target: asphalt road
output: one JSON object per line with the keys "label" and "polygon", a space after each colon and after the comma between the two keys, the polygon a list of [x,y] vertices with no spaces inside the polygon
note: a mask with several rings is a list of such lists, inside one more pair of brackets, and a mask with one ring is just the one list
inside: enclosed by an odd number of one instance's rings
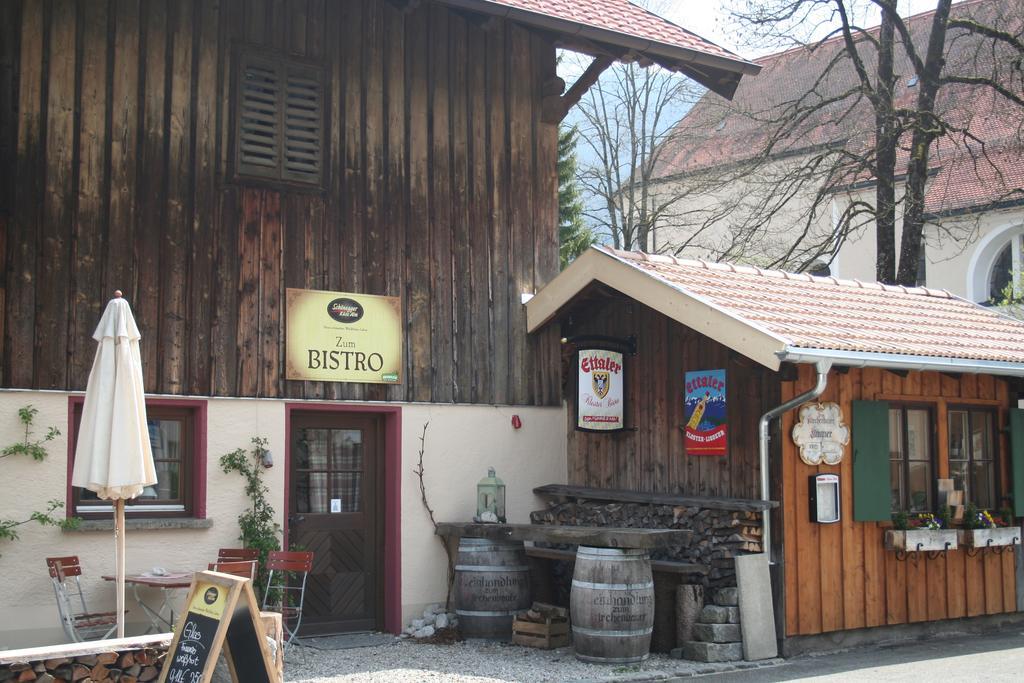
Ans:
{"label": "asphalt road", "polygon": [[915,681],[919,683],[934,683],[978,681],[1005,681],[1024,682],[1024,631],[1018,627],[994,634],[947,637],[898,645],[859,649],[833,654],[798,657],[773,667],[698,677],[700,681],[730,682],[821,681]]}

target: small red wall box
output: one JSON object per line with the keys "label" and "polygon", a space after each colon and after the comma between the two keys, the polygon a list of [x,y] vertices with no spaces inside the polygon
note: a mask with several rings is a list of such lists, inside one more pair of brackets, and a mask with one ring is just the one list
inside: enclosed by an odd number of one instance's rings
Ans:
{"label": "small red wall box", "polygon": [[835,523],[840,521],[840,506],[841,502],[839,476],[834,474],[819,474],[809,476],[809,508],[811,521],[818,523]]}

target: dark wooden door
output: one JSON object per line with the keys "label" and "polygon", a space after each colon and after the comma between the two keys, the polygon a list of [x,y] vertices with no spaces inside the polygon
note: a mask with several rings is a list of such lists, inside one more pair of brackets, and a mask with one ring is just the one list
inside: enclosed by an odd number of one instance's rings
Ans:
{"label": "dark wooden door", "polygon": [[382,477],[382,436],[380,419],[372,416],[326,413],[292,415],[291,434],[289,536],[293,549],[314,552],[313,569],[308,579],[301,632],[305,635],[373,630],[381,629],[383,596]]}

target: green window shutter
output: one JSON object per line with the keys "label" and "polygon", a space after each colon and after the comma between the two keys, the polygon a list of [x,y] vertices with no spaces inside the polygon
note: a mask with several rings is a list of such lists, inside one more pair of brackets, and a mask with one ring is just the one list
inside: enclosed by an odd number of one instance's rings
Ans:
{"label": "green window shutter", "polygon": [[891,493],[889,447],[889,404],[883,401],[852,401],[852,436],[854,521],[889,521],[891,517]]}
{"label": "green window shutter", "polygon": [[1014,506],[1014,515],[1019,516],[1024,516],[1024,410],[1013,408],[1009,410],[1010,426],[1010,442],[1012,482],[1012,491]]}

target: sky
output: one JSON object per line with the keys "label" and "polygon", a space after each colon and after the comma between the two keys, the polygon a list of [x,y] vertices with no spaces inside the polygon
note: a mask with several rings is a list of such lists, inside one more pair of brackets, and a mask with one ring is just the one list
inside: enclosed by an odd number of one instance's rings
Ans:
{"label": "sky", "polygon": [[[728,9],[730,5],[735,5],[737,0],[679,0],[650,0],[650,6],[658,13],[685,28],[709,40],[746,58],[751,59],[767,52],[763,49],[742,45],[740,38],[736,33]],[[934,9],[936,0],[899,0],[900,14],[906,16]],[[866,23],[870,25],[879,23],[876,18]],[[767,54],[775,50],[769,49]]]}

